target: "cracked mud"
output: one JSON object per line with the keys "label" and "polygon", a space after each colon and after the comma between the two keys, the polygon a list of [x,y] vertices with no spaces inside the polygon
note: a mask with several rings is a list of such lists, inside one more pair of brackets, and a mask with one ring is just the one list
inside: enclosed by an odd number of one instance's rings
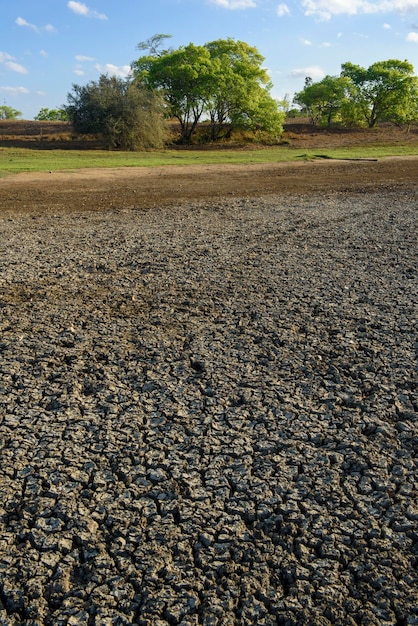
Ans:
{"label": "cracked mud", "polygon": [[149,209],[135,208],[6,211],[1,218],[0,387],[0,623],[6,625],[146,625],[315,624],[410,625],[418,623],[417,550],[417,448],[417,188],[403,187],[349,194],[333,190],[319,194],[196,200]]}

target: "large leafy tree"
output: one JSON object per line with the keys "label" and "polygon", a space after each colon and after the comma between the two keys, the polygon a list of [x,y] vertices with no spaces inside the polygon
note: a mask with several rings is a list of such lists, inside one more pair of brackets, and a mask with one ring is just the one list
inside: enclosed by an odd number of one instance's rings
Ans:
{"label": "large leafy tree", "polygon": [[72,91],[67,97],[68,103],[65,110],[76,132],[88,134],[97,134],[103,137],[109,148],[116,148],[124,150],[132,150],[151,147],[160,147],[164,144],[165,134],[162,102],[159,96],[140,85],[134,84],[130,81],[112,76],[101,75],[98,81],[93,81],[84,86],[74,85]]}
{"label": "large leafy tree", "polygon": [[[154,53],[140,58],[132,64],[133,73],[137,81],[152,89],[160,90],[164,95],[169,115],[178,118],[181,128],[181,140],[185,143],[189,142],[200,120],[205,117],[210,119],[211,139],[215,140],[239,126],[260,128],[276,135],[281,134],[283,117],[276,102],[270,96],[269,91],[271,87],[266,70],[262,68],[263,58],[256,49],[243,42],[227,39],[214,41],[202,46],[189,45],[175,50],[160,51],[154,49]],[[139,48],[144,49],[144,44],[140,44]]]}
{"label": "large leafy tree", "polygon": [[370,128],[374,127],[382,120],[396,121],[402,115],[402,111],[411,113],[411,106],[416,90],[416,78],[413,74],[415,68],[407,61],[393,59],[377,62],[366,68],[348,62],[342,65],[342,71],[341,76],[350,78],[355,88],[352,99],[353,106],[362,114],[364,120]]}
{"label": "large leafy tree", "polygon": [[353,89],[352,82],[350,78],[343,76],[331,76],[327,75],[320,82],[313,82],[309,79],[306,80],[304,89],[294,95],[294,102],[306,110],[311,119],[312,123],[316,124],[320,123],[325,124],[329,127],[337,116],[340,114],[344,107],[348,102]]}
{"label": "large leafy tree", "polygon": [[189,142],[192,135],[195,130],[204,110],[211,69],[211,62],[209,52],[202,46],[189,45],[175,50],[167,51],[142,57],[133,63],[132,67],[137,84],[144,85],[151,90],[157,90],[163,94],[168,107],[169,115],[178,119],[181,127],[181,136],[184,143]]}
{"label": "large leafy tree", "polygon": [[267,71],[262,65],[264,58],[255,47],[251,47],[247,43],[230,39],[221,39],[208,43],[205,47],[209,52],[212,63],[211,80],[206,102],[206,109],[210,117],[211,125],[211,137],[214,141],[223,134],[228,134],[237,127],[261,128],[271,133],[280,134],[282,130],[282,124],[284,116],[279,110],[278,103],[271,98],[269,93],[271,85]]}

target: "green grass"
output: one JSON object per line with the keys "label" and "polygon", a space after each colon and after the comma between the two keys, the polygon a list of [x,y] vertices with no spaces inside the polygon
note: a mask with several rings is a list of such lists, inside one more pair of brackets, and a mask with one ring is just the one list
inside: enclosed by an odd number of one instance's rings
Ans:
{"label": "green grass", "polygon": [[0,176],[24,172],[33,172],[65,170],[77,170],[89,168],[153,167],[157,166],[207,164],[244,164],[267,163],[307,160],[318,158],[380,158],[388,156],[399,156],[418,155],[418,147],[411,145],[363,146],[354,148],[322,149],[312,150],[305,152],[285,146],[260,148],[205,150],[173,150],[138,152],[117,152],[93,150],[36,150],[21,148],[0,148]]}
{"label": "green grass", "polygon": [[418,156],[418,145],[375,145],[373,146],[360,146],[347,148],[323,149],[313,149],[305,153],[307,159],[321,158],[338,159],[359,159],[363,158],[376,159],[392,156]]}

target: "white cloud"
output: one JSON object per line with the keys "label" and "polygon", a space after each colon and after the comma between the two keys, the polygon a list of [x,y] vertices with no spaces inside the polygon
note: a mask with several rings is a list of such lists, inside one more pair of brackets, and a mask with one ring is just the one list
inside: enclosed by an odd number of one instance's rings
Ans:
{"label": "white cloud", "polygon": [[283,3],[281,3],[277,6],[277,10],[276,11],[278,16],[281,17],[288,15],[290,15],[290,10],[287,4]]}
{"label": "white cloud", "polygon": [[70,10],[79,15],[96,18],[96,19],[107,20],[107,15],[103,14],[89,8],[86,4],[71,0],[67,4],[67,6]]}
{"label": "white cloud", "polygon": [[82,55],[76,55],[76,60],[80,62],[91,62],[95,60],[93,57],[86,56]]}
{"label": "white cloud", "polygon": [[24,87],[14,87],[0,86],[0,92],[6,93],[9,95],[14,95],[12,96],[23,94],[28,94],[30,93],[28,89]]}
{"label": "white cloud", "polygon": [[320,66],[309,66],[308,67],[295,69],[290,72],[290,76],[293,78],[301,78],[310,77],[315,80],[319,80],[325,77],[325,73]]}
{"label": "white cloud", "polygon": [[14,56],[13,58],[10,54],[3,52],[0,51],[0,63],[3,63],[10,60],[14,60]]}
{"label": "white cloud", "polygon": [[81,68],[76,67],[73,71],[75,75],[80,76],[84,76],[85,74],[84,70]]}
{"label": "white cloud", "polygon": [[405,13],[418,9],[418,0],[302,0],[302,6],[305,11],[305,15],[309,16],[311,15],[323,20],[329,20],[334,15],[349,15],[366,14],[387,13],[396,11],[401,13]]}
{"label": "white cloud", "polygon": [[102,74],[107,74],[122,78],[126,78],[131,72],[131,68],[130,65],[118,66],[111,64],[107,64],[103,65],[97,64],[96,69]]}
{"label": "white cloud", "polygon": [[39,53],[42,57],[47,58],[48,58],[48,54],[45,50],[41,49]]}
{"label": "white cloud", "polygon": [[312,45],[312,42],[310,40],[306,39],[302,39],[301,42],[303,45],[310,46]]}
{"label": "white cloud", "polygon": [[35,31],[35,32],[39,32],[39,30],[37,26],[28,22],[24,19],[20,17],[18,17],[15,21],[15,23],[19,26],[23,27],[27,27]]}
{"label": "white cloud", "polygon": [[386,23],[384,23],[382,27],[384,28],[382,29],[390,30],[392,28],[390,24]]}
{"label": "white cloud", "polygon": [[396,10],[402,13],[408,13],[406,12],[416,11],[418,8],[418,0],[397,0],[389,1],[385,2],[382,2],[382,4],[394,5],[392,10]]}
{"label": "white cloud", "polygon": [[4,62],[4,66],[7,70],[23,74],[27,74],[29,72],[26,68],[19,64],[15,62],[11,61]]}
{"label": "white cloud", "polygon": [[255,0],[211,0],[213,4],[215,4],[224,8],[233,10],[238,9],[254,8],[257,6]]}
{"label": "white cloud", "polygon": [[0,51],[0,64],[3,64],[4,68],[7,70],[23,74],[27,74],[28,70],[18,63],[16,62],[16,58],[7,53]]}
{"label": "white cloud", "polygon": [[23,18],[22,17],[18,17],[15,21],[16,24],[21,27],[25,27],[30,29],[38,33],[40,33],[42,29],[48,32],[55,32],[55,28],[52,24],[48,24],[42,27],[38,27],[38,26],[29,22]]}
{"label": "white cloud", "polygon": [[406,38],[407,41],[409,42],[418,43],[418,33],[416,32],[409,32]]}

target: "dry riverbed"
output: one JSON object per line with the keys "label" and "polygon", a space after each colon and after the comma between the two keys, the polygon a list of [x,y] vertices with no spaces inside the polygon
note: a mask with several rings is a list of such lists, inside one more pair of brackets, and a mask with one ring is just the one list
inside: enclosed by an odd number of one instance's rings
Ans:
{"label": "dry riverbed", "polygon": [[[122,202],[122,179],[110,176],[105,188],[76,175],[60,194],[55,203],[46,184],[17,177],[1,181],[0,336],[0,623],[6,625],[244,625],[412,625],[418,623],[417,550],[418,529],[417,322],[417,190],[412,181],[359,179],[344,183],[341,164],[326,166],[335,184],[308,192],[306,177],[289,193],[235,187],[222,196],[214,190],[194,199],[166,195],[159,201],[134,200],[134,177],[127,186],[129,198]],[[181,188],[182,173],[171,182]]]}

